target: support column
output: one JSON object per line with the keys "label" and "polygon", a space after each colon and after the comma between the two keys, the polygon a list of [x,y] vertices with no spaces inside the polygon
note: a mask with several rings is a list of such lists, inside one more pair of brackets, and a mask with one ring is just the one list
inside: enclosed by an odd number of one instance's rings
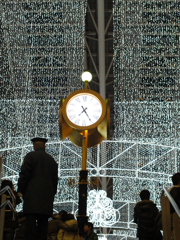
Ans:
{"label": "support column", "polygon": [[106,99],[106,95],[105,72],[105,25],[104,8],[104,0],[99,0],[97,1],[98,19],[98,46],[99,64],[99,78],[100,90],[100,94],[103,98],[104,100]]}
{"label": "support column", "polygon": [[[105,64],[105,18],[104,13],[105,15],[104,6],[104,0],[98,0],[97,2],[98,20],[98,47],[99,65],[99,76],[100,94],[105,101],[106,97],[106,84],[105,79],[106,75]],[[101,164],[104,163],[102,164],[106,163],[106,145],[105,143],[101,143],[101,151],[102,155],[101,160]],[[106,191],[107,193],[107,179],[106,177],[102,177],[101,179],[102,189]],[[103,233],[105,234],[107,233],[107,229],[105,228],[103,228]]]}
{"label": "support column", "polygon": [[[0,240],[3,240],[3,233],[4,225],[5,211],[5,207],[4,207],[0,209]],[[5,203],[6,199],[6,195],[4,194],[2,194],[1,197],[0,205],[3,205],[1,204]]]}
{"label": "support column", "polygon": [[2,176],[2,157],[0,155],[0,180]]}

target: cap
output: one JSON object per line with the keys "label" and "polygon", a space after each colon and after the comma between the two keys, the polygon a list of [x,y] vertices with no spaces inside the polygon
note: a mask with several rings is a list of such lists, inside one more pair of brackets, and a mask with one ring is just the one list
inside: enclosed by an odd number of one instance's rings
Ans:
{"label": "cap", "polygon": [[39,141],[37,142],[42,142],[46,143],[48,140],[45,138],[36,137],[30,140],[33,142],[33,143]]}

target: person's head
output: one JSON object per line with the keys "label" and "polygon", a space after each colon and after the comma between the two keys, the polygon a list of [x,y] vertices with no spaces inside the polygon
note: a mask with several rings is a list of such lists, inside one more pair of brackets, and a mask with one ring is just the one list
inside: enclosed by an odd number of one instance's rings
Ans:
{"label": "person's head", "polygon": [[70,213],[68,213],[66,219],[66,220],[70,220],[74,219],[74,215]]}
{"label": "person's head", "polygon": [[93,231],[93,224],[91,222],[87,222],[84,226],[84,232],[88,234],[92,231]]}
{"label": "person's head", "polygon": [[41,138],[37,137],[30,140],[32,141],[34,150],[38,149],[39,148],[44,148],[44,150],[46,146],[45,145],[45,144],[48,140],[44,138]]}
{"label": "person's head", "polygon": [[7,186],[9,186],[12,190],[13,192],[14,190],[14,186],[12,182],[12,181],[5,179],[4,179],[1,184],[1,189],[2,189]]}
{"label": "person's head", "polygon": [[65,210],[61,210],[59,213],[60,218],[64,223],[67,219],[67,212]]}
{"label": "person's head", "polygon": [[173,185],[180,185],[180,172],[176,173],[172,176],[172,179]]}
{"label": "person's head", "polygon": [[45,143],[40,141],[36,141],[38,142],[34,142],[33,145],[34,150],[38,149],[39,148],[44,148],[45,150]]}
{"label": "person's head", "polygon": [[140,196],[141,200],[149,200],[150,198],[150,192],[149,191],[145,189],[146,190],[143,190],[140,192]]}

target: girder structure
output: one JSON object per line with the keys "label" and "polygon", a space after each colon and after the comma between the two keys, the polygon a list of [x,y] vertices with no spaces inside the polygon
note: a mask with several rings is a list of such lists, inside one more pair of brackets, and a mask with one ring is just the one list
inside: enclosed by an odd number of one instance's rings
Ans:
{"label": "girder structure", "polygon": [[[93,80],[89,83],[90,87],[98,92],[102,91],[101,90],[100,82],[101,80],[99,74],[100,69],[99,54],[104,54],[105,58],[105,79],[103,79],[105,84],[106,96],[107,97],[113,93],[113,74],[112,70],[113,70],[112,66],[113,62],[113,9],[113,3],[111,0],[107,1],[108,0],[102,1],[103,5],[104,11],[103,16],[99,16],[101,13],[98,8],[99,1],[95,0],[89,1],[87,2],[87,7],[85,31],[85,42],[86,58],[85,67],[91,71],[93,75]],[[104,42],[99,43],[100,34],[102,34],[100,28],[102,27],[100,22],[98,22],[98,17],[103,17],[101,18],[105,20],[103,24],[104,26],[103,32],[105,44]],[[104,44],[104,53],[99,52],[99,44]]]}
{"label": "girder structure", "polygon": [[[90,183],[88,186],[88,193],[94,189],[98,192],[100,189],[94,184],[93,179],[99,179],[100,182],[103,177],[109,177],[114,180],[110,183],[113,185],[112,206],[118,213],[120,217],[118,221],[113,222],[109,225],[107,220],[107,225],[103,226],[95,225],[96,229],[101,236],[106,236],[106,239],[112,239],[111,237],[119,239],[123,236],[127,238],[130,237],[135,237],[136,231],[136,224],[133,223],[133,213],[134,205],[139,199],[139,193],[143,188],[148,188],[151,193],[151,199],[156,202],[160,207],[160,196],[163,184],[168,188],[171,186],[170,176],[179,169],[180,148],[164,145],[159,145],[152,143],[145,143],[129,141],[105,141],[105,147],[101,144],[94,148],[88,149],[87,164],[87,170],[89,171],[88,180]],[[58,212],[63,209],[69,212],[77,212],[78,206],[78,187],[79,171],[81,168],[81,148],[76,147],[69,140],[63,141],[54,141],[47,143],[47,152],[54,157],[59,166],[59,173],[58,191],[55,197],[54,207],[54,211]],[[28,144],[20,147],[11,147],[3,149],[0,152],[3,156],[3,178],[10,178],[16,185],[21,165],[25,155],[32,150],[32,145]],[[103,235],[102,227],[107,227],[110,231]],[[103,156],[101,148],[107,149]],[[104,164],[104,157],[108,160]]]}
{"label": "girder structure", "polygon": [[85,52],[84,56],[85,56],[84,68],[88,70],[92,73],[93,77],[92,81],[89,84],[89,88],[98,92],[99,92],[104,99],[109,98],[111,99],[111,129],[110,134],[113,139],[113,128],[114,130],[113,121],[113,113],[114,105],[113,107],[114,94],[113,83],[114,85],[113,66],[113,0],[103,0],[105,1],[97,0],[87,0],[87,8],[85,26]]}

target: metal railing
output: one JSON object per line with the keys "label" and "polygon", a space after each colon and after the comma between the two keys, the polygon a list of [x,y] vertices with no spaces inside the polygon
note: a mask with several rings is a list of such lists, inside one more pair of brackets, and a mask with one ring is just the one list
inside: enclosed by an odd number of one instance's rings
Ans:
{"label": "metal railing", "polygon": [[[12,190],[9,186],[4,187],[2,190],[0,190],[1,203],[0,208],[0,240],[4,239],[3,238],[4,221],[5,215],[5,207],[8,205],[12,212],[13,212],[12,221],[16,220],[15,219],[16,209],[15,211],[14,205],[15,207],[16,198]],[[11,198],[12,198],[12,203],[10,200],[6,200],[7,198],[7,196],[3,193],[8,192]]]}
{"label": "metal railing", "polygon": [[12,204],[15,205],[16,198],[11,188],[9,187],[11,186],[7,186],[5,187],[1,190],[0,191],[0,196],[6,192],[8,192],[10,196],[12,199]]}
{"label": "metal railing", "polygon": [[10,200],[7,200],[0,206],[0,210],[4,207],[8,205],[9,207],[13,212],[13,216],[12,220],[15,220],[15,215],[16,211],[13,205]]}
{"label": "metal railing", "polygon": [[163,189],[170,202],[174,208],[179,217],[180,217],[180,209],[174,200],[171,195],[166,189],[163,185]]}
{"label": "metal railing", "polygon": [[[175,240],[180,240],[180,233],[179,235],[180,229],[180,210],[178,206],[170,194],[165,187],[163,187],[164,193],[161,197],[162,216],[163,235],[163,239],[166,240],[174,239]],[[173,214],[171,213],[170,208],[170,204],[172,205],[175,211]]]}

